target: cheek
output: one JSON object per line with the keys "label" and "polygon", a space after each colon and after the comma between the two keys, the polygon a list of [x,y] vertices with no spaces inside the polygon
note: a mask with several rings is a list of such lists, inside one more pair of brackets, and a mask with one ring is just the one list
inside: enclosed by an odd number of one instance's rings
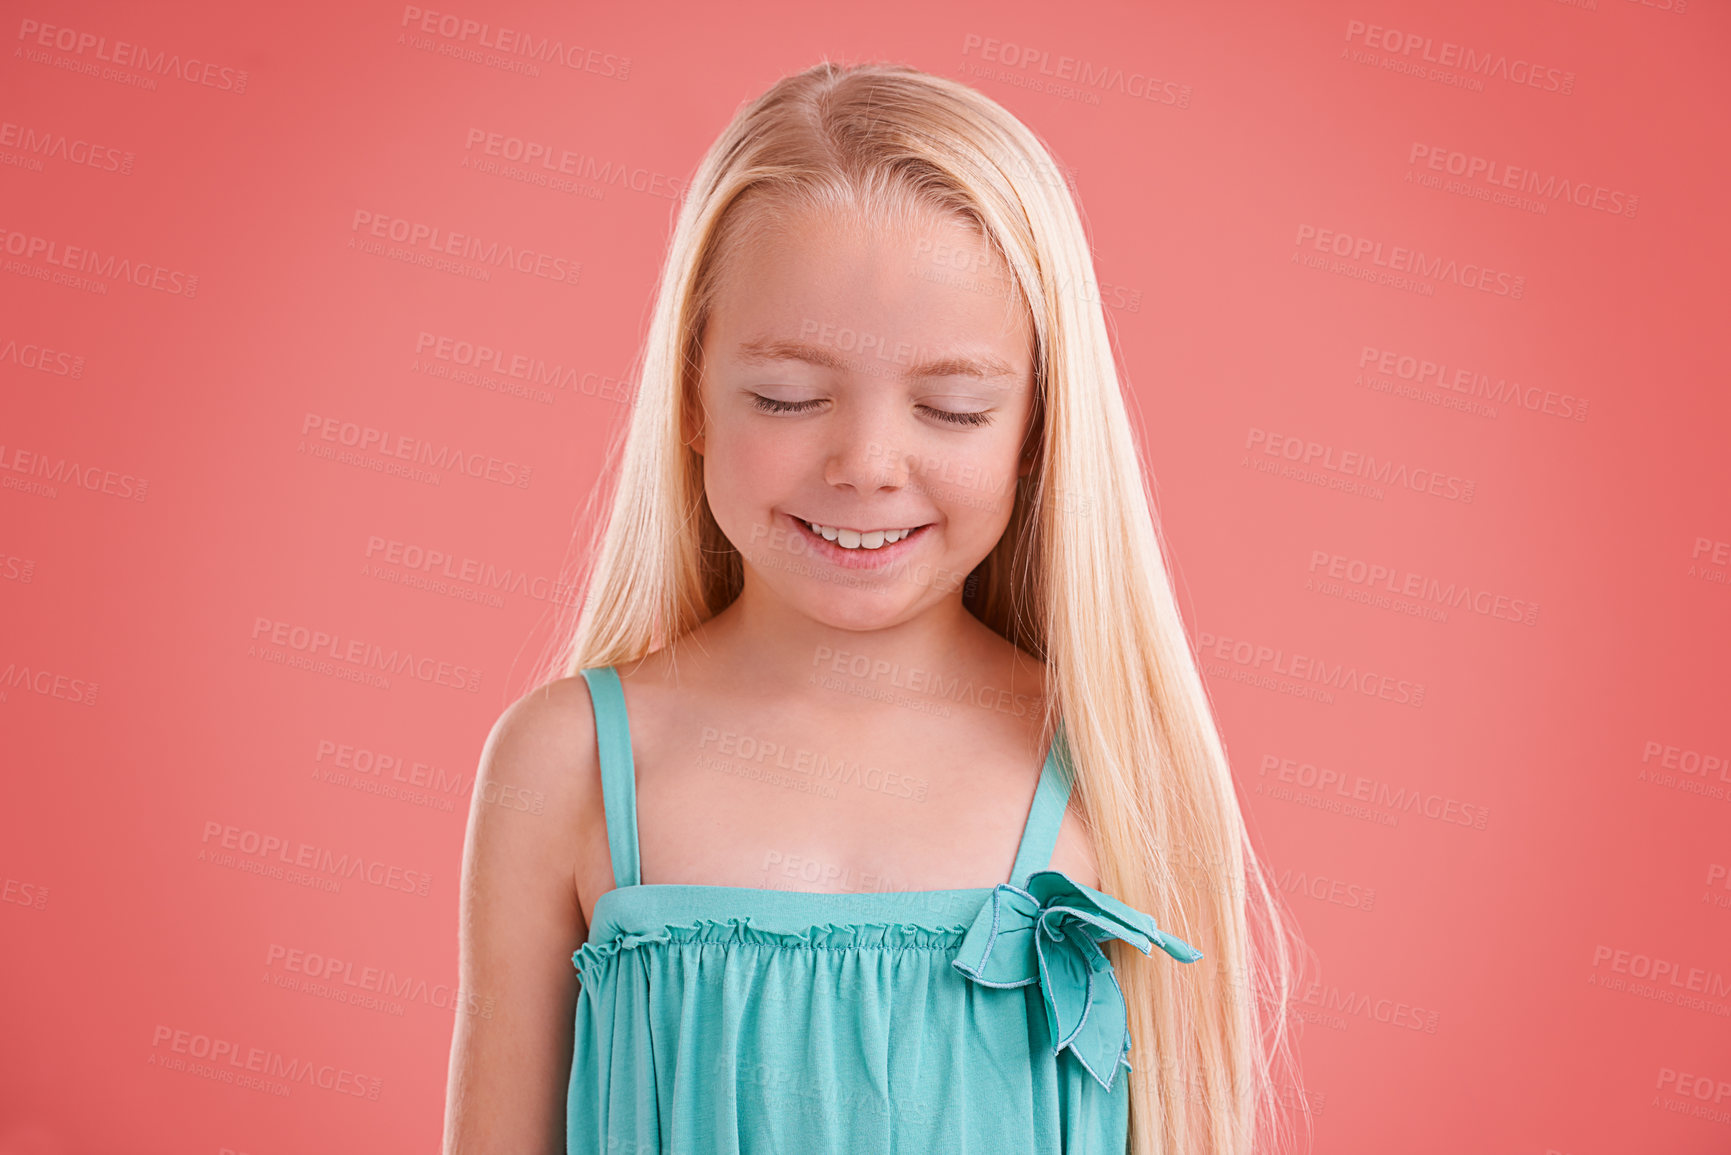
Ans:
{"label": "cheek", "polygon": [[706,439],[706,453],[703,461],[705,489],[719,524],[728,529],[731,523],[761,519],[768,507],[781,501],[799,472],[799,454],[793,440],[758,422],[725,422],[712,427]]}
{"label": "cheek", "polygon": [[971,528],[981,534],[995,537],[1007,523],[1014,504],[1017,479],[1019,440],[1010,436],[971,446],[964,453],[951,449],[946,455],[929,457],[917,464],[918,474],[933,498],[954,524]]}

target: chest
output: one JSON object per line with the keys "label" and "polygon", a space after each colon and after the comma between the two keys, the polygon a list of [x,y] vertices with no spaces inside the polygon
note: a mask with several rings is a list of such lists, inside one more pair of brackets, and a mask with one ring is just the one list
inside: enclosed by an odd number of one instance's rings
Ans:
{"label": "chest", "polygon": [[[1010,877],[1051,743],[1039,719],[1008,728],[1000,720],[865,718],[853,724],[813,724],[797,710],[707,710],[687,703],[677,707],[641,694],[632,703],[632,750],[641,881],[825,893],[931,891],[995,886]],[[1092,885],[1098,876],[1075,802],[1063,816],[1051,864]],[[582,853],[577,887],[587,915],[595,898],[615,885],[605,830],[601,828]]]}

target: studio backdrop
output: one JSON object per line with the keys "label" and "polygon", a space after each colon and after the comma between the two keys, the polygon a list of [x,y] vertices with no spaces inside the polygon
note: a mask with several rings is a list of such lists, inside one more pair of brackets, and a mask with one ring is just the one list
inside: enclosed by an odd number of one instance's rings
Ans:
{"label": "studio backdrop", "polygon": [[[633,367],[672,220],[701,154],[743,101],[820,60],[902,62],[975,85],[1049,141],[1090,229],[1098,298],[1112,331],[1182,602],[1255,838],[1314,956],[1291,1008],[1302,1064],[1280,1107],[1321,1152],[1704,1155],[1731,1150],[1731,411],[1726,385],[1731,9],[1719,0],[1611,0],[852,4],[104,4],[6,3],[0,106],[0,1152],[428,1152],[437,1149],[455,1017],[495,1014],[501,993],[456,988],[456,913],[463,834],[482,742],[499,711],[531,686],[573,589],[575,527],[633,397]],[[539,813],[534,794],[502,789],[482,803]]]}

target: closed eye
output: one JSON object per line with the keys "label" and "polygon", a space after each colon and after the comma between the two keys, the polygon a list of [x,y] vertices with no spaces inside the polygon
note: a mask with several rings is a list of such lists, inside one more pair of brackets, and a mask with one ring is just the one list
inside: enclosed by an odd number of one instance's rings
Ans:
{"label": "closed eye", "polygon": [[[810,399],[802,401],[787,401],[752,393],[753,405],[763,412],[777,414],[790,414],[807,413],[823,403],[823,399]],[[993,420],[989,412],[962,412],[945,410],[921,405],[918,409],[945,423],[963,427],[980,427],[990,424]]]}
{"label": "closed eye", "polygon": [[990,413],[985,411],[975,412],[963,412],[943,410],[925,406],[918,407],[944,422],[967,427],[976,427],[990,424],[992,420]]}
{"label": "closed eye", "polygon": [[765,412],[774,413],[803,413],[822,403],[822,399],[813,399],[796,402],[785,401],[760,395],[753,394],[753,402],[756,407]]}

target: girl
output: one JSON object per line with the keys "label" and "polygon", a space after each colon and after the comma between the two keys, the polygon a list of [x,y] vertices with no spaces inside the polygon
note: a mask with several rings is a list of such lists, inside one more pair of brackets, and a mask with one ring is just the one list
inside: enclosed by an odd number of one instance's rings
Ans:
{"label": "girl", "polygon": [[[460,947],[461,987],[491,1015],[459,1015],[451,1056],[446,1152],[945,1152],[1248,1153],[1269,1124],[1292,967],[1281,914],[1255,859],[1162,557],[1077,210],[1043,143],[1006,110],[964,85],[904,67],[821,65],[781,81],[739,113],[704,159],[678,217],[656,303],[615,490],[554,678],[502,714],[482,754],[465,850]],[[545,798],[539,812],[502,799]]]}

